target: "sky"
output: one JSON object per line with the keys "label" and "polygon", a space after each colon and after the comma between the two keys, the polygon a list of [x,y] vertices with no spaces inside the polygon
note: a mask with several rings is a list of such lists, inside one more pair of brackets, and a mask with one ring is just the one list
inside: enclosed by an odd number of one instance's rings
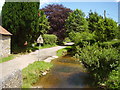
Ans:
{"label": "sky", "polygon": [[[106,16],[111,18],[115,20],[117,23],[118,21],[118,1],[120,1],[120,0],[40,0],[40,8],[42,8],[49,4],[55,3],[56,4],[63,4],[64,6],[73,10],[77,9],[81,9],[86,15],[87,16],[89,11],[92,10],[92,11],[96,11],[99,15],[103,15],[104,14],[104,10],[106,10]],[[0,11],[2,10],[2,6],[3,6],[5,0],[0,0]],[[24,1],[26,0],[22,0]]]}
{"label": "sky", "polygon": [[[106,10],[106,16],[111,18],[115,20],[116,21],[118,21],[118,3],[116,2],[57,2],[57,4],[63,4],[64,6],[73,10],[77,9],[81,9],[86,15],[87,16],[90,10],[95,11],[101,15],[104,15],[104,10]],[[42,8],[48,4],[43,4],[45,5],[41,5],[41,9]]]}

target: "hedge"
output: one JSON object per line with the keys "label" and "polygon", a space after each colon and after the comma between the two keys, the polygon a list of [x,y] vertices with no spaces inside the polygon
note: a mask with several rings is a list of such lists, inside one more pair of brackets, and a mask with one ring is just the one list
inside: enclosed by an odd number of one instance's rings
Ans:
{"label": "hedge", "polygon": [[57,41],[57,36],[52,34],[44,34],[43,36],[44,44],[51,45],[56,45]]}

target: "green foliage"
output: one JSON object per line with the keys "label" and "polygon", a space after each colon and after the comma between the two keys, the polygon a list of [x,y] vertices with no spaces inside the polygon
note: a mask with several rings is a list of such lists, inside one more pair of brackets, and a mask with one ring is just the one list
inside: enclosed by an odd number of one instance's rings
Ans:
{"label": "green foliage", "polygon": [[112,70],[112,71],[109,75],[108,79],[105,83],[108,88],[119,89],[120,87],[120,65],[115,69],[117,70]]}
{"label": "green foliage", "polygon": [[[83,11],[76,10],[72,13],[70,13],[70,15],[66,21],[66,27],[68,34],[69,38],[75,43],[75,47],[74,45],[72,54],[74,54],[77,59],[78,57],[80,61],[81,60],[90,73],[95,77],[97,84],[101,85],[102,84],[103,84],[109,88],[116,88],[118,89],[120,85],[120,83],[118,80],[118,69],[115,69],[118,67],[120,60],[120,42],[119,38],[120,30],[120,26],[118,27],[117,28],[117,23],[112,19],[105,17],[104,18],[101,16],[96,12],[94,12],[90,11],[89,16],[86,21],[82,12]],[[87,30],[87,25],[88,25],[88,29],[90,30]],[[88,24],[87,23],[88,20]]]}
{"label": "green foliage", "polygon": [[[28,44],[32,43],[38,36],[36,36],[38,32],[37,28],[38,22],[38,18],[39,2],[5,2],[5,3],[2,9],[2,26],[6,29],[13,34],[12,39],[12,46],[16,45],[18,48],[19,46],[19,48],[24,46],[25,41],[28,41]],[[14,48],[13,46],[12,49]]]}
{"label": "green foliage", "polygon": [[27,52],[31,52],[39,49],[49,48],[57,46],[57,45],[43,44],[45,45],[39,46],[41,47],[37,46],[32,47],[32,46],[27,48]]}
{"label": "green foliage", "polygon": [[52,34],[44,34],[43,36],[44,44],[55,45],[56,45],[57,41],[57,36]]}
{"label": "green foliage", "polygon": [[22,70],[23,80],[23,86],[21,87],[26,88],[30,88],[32,85],[33,84],[38,80],[39,80],[39,77],[41,77],[43,72],[45,72],[45,71],[50,69],[52,66],[52,64],[51,63],[47,63],[43,61],[37,61],[32,64],[28,65],[28,67],[27,67]]}
{"label": "green foliage", "polygon": [[77,10],[73,10],[75,11],[71,13],[70,14],[67,19],[66,21],[66,25],[65,26],[67,30],[67,33],[74,32],[72,31],[77,32],[82,32],[87,30],[88,28],[88,23],[86,19],[85,18],[84,19],[85,15],[81,10],[75,9]]}
{"label": "green foliage", "polygon": [[67,54],[68,54],[69,50],[73,47],[72,46],[68,46],[64,48],[57,51],[57,56],[63,56]]}
{"label": "green foliage", "polygon": [[41,34],[45,34],[49,31],[47,30],[50,30],[50,25],[49,24],[51,23],[48,22],[48,18],[46,18],[46,16],[43,11],[38,12],[40,13],[40,16],[38,20],[39,25],[38,26],[39,29],[37,30],[39,30]]}
{"label": "green foliage", "polygon": [[77,52],[79,53],[75,55],[78,56],[79,56],[80,60],[82,60],[85,65],[89,71],[93,74],[96,79],[97,80],[99,81],[97,82],[102,82],[106,81],[108,76],[109,76],[109,73],[117,67],[118,67],[120,59],[120,57],[117,49],[113,48],[109,48],[107,49],[98,47],[97,45],[89,46],[89,45],[83,48],[78,48]]}
{"label": "green foliage", "polygon": [[105,42],[101,43],[98,44],[102,47],[107,47],[105,48],[109,47],[113,47],[118,48],[120,45],[120,40],[115,39],[115,40]]}
{"label": "green foliage", "polygon": [[116,38],[117,33],[118,29],[117,31],[118,27],[117,29],[117,23],[112,19],[106,17],[104,18],[101,16],[97,14],[99,13],[94,12],[94,13],[91,11],[90,10],[89,17],[87,19],[89,23],[89,29],[92,33],[93,31],[97,37],[96,38],[97,41],[101,41],[102,42],[114,39],[115,38]]}
{"label": "green foliage", "polygon": [[97,14],[99,13],[95,12],[92,12],[90,9],[89,16],[87,19],[89,28],[88,26],[88,29],[92,32],[93,32],[97,30],[98,30],[98,26],[96,25],[98,25],[98,21],[101,19],[103,19],[103,17]]}
{"label": "green foliage", "polygon": [[113,20],[109,18],[104,18],[106,19],[100,19],[98,22],[98,26],[97,24],[98,28],[95,32],[95,35],[99,37],[95,38],[99,41],[103,41],[102,42],[114,39],[116,36],[117,27],[117,23]]}
{"label": "green foliage", "polygon": [[64,42],[71,42],[70,38],[68,37],[67,36],[64,40]]}
{"label": "green foliage", "polygon": [[116,38],[120,39],[120,26],[119,24],[116,34],[117,32],[116,37]]}
{"label": "green foliage", "polygon": [[71,40],[76,44],[74,45],[80,45],[82,47],[87,44],[90,43],[91,43],[91,44],[95,42],[95,35],[91,33],[87,32],[80,32],[82,33],[77,32],[77,33],[72,32],[68,34],[70,35],[69,36]]}

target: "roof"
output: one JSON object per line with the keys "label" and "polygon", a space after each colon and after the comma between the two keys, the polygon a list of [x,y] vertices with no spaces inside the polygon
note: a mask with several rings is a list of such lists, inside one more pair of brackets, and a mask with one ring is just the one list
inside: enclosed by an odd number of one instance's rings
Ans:
{"label": "roof", "polygon": [[1,26],[0,27],[0,34],[5,35],[13,35]]}

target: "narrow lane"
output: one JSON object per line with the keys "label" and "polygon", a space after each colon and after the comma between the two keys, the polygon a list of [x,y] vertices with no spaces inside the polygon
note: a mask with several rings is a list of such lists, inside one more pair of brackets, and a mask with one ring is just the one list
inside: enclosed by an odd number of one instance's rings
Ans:
{"label": "narrow lane", "polygon": [[26,67],[30,64],[33,63],[33,62],[38,60],[39,57],[39,60],[43,60],[48,57],[51,56],[55,56],[56,55],[56,51],[60,49],[65,48],[65,46],[58,46],[56,47],[48,48],[44,49],[40,49],[40,50],[41,51],[37,50],[34,52],[32,52],[26,55],[21,55],[21,56],[9,61],[2,63],[0,63],[0,79],[10,74],[16,70],[20,69],[21,70]]}

